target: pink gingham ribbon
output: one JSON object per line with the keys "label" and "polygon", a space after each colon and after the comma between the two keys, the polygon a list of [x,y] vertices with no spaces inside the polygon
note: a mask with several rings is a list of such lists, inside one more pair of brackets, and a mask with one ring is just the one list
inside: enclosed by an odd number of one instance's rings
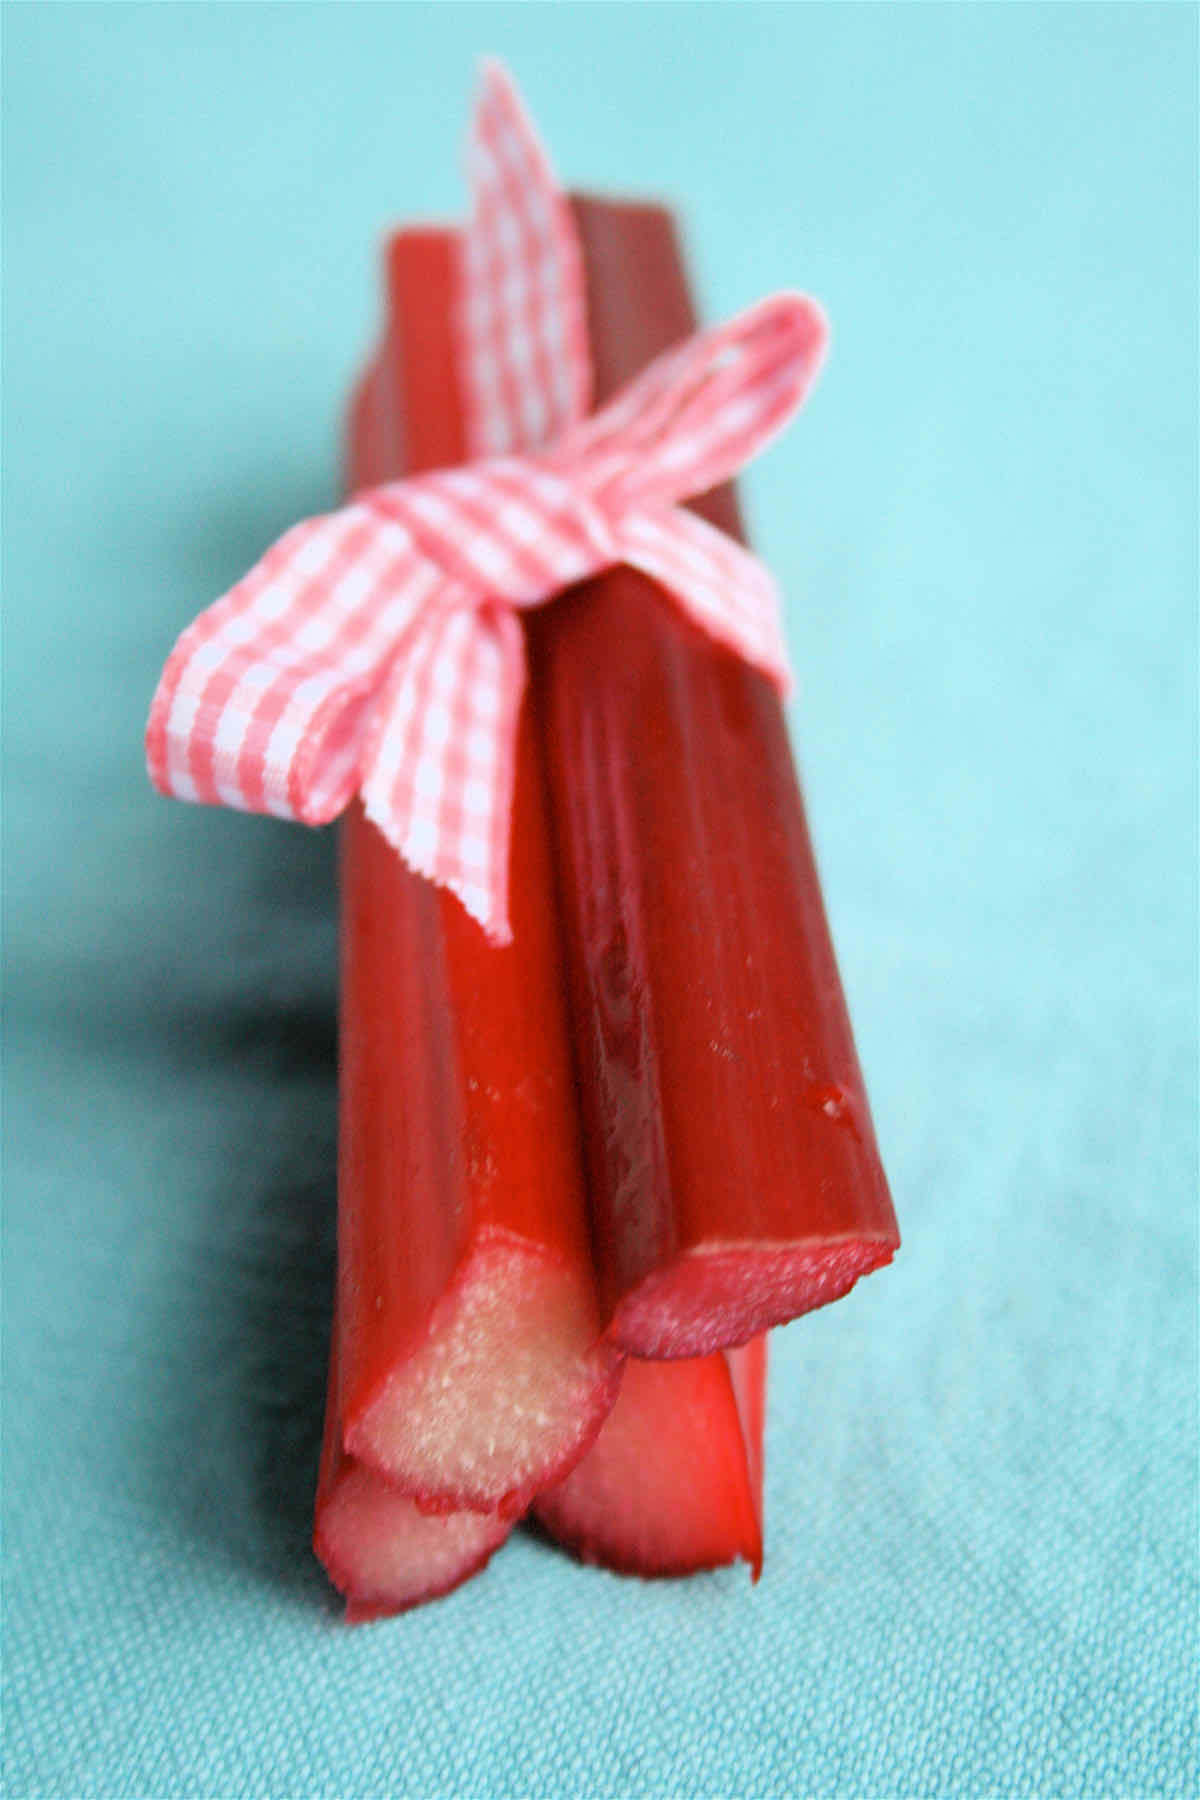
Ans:
{"label": "pink gingham ribbon", "polygon": [[818,367],[826,335],[820,310],[800,295],[775,296],[659,358],[609,404],[587,417],[590,382],[581,254],[567,205],[509,80],[496,63],[486,66],[469,155],[474,210],[462,244],[459,336],[471,452],[481,460],[365,491],[340,510],[297,524],[234,588],[185,630],[166,665],[151,710],[146,749],[152,782],[172,796],[325,824],[361,792],[367,814],[412,868],[451,889],[495,941],[510,942],[506,890],[516,727],[526,679],[520,610],[545,603],[566,587],[622,562],[649,574],[704,631],[786,688],[788,678],[776,587],[759,559],[676,503],[730,478],[795,412]]}

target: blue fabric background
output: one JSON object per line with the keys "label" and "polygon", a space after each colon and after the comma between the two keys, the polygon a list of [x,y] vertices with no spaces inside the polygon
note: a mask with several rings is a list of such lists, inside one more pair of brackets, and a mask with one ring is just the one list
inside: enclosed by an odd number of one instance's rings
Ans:
{"label": "blue fabric background", "polygon": [[[1182,1795],[1196,1792],[1196,1261],[1195,1166],[1196,14],[1191,7],[9,8],[5,9],[6,1095],[4,1287],[4,1780],[11,1795]],[[834,357],[805,415],[747,482],[759,545],[783,575],[801,691],[793,717],[836,935],[906,1242],[894,1268],[778,1338],[770,1398],[767,1569],[649,1587],[586,1570],[524,1535],[454,1599],[391,1624],[346,1631],[306,1548],[331,1265],[335,935],[329,836],[157,802],[143,782],[139,734],[157,670],[177,630],[295,517],[336,497],[341,403],[379,315],[376,249],[386,221],[461,209],[458,157],[476,51],[507,56],[567,180],[677,199],[710,319],[783,284],[815,291],[833,317]]]}

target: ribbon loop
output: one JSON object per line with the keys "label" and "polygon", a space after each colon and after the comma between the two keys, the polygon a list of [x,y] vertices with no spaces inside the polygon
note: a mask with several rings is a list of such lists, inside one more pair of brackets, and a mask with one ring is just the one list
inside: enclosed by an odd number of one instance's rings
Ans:
{"label": "ribbon loop", "polygon": [[294,526],[227,595],[199,616],[176,643],[154,696],[146,736],[147,763],[154,786],[175,797],[321,824],[342,812],[359,785],[362,748],[369,731],[372,700],[390,664],[418,629],[442,587],[437,570],[417,556],[411,537],[398,522],[381,520],[361,501]]}
{"label": "ribbon loop", "polygon": [[555,464],[573,469],[607,509],[621,511],[630,506],[680,500],[705,491],[730,478],[769,442],[800,405],[819,368],[827,334],[819,308],[803,295],[781,294],[765,300],[721,326],[700,333],[655,360],[611,402],[567,434],[551,456]]}

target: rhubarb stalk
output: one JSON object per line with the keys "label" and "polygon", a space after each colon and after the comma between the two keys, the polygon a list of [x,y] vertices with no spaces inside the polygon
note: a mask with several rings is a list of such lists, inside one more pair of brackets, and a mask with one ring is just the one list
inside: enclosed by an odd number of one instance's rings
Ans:
{"label": "rhubarb stalk", "polygon": [[623,1573],[651,1576],[683,1575],[745,1559],[757,1581],[763,1559],[762,1491],[766,1364],[766,1337],[760,1335],[741,1348],[694,1359],[627,1362],[618,1399],[593,1446],[564,1482],[538,1497],[533,1511],[549,1533],[583,1559]]}
{"label": "rhubarb stalk", "polygon": [[[602,1344],[590,1252],[542,776],[527,708],[518,743],[510,879],[513,945],[495,948],[456,899],[410,871],[355,803],[343,824],[338,1281],[339,1397],[345,1452],[432,1511],[468,1507],[517,1516],[538,1489],[566,1472],[596,1434],[615,1394],[619,1359]],[[349,478],[354,488],[463,459],[464,449],[449,316],[455,271],[452,233],[401,232],[389,246],[390,320],[383,349],[351,408]]]}
{"label": "rhubarb stalk", "polygon": [[[890,1260],[899,1240],[848,1019],[781,706],[766,678],[705,638],[649,579],[622,566],[530,616],[531,659],[556,844],[597,1266],[610,1332],[622,1349],[643,1357],[691,1357],[732,1345],[845,1293],[861,1275]],[[585,254],[591,349],[599,401],[696,325],[669,214],[657,208],[578,199],[573,204]],[[694,503],[709,521],[741,537],[735,495],[726,487]]]}
{"label": "rhubarb stalk", "polygon": [[511,1522],[494,1513],[459,1511],[430,1515],[344,1451],[342,1422],[338,1400],[339,1378],[336,1326],[331,1351],[327,1408],[315,1508],[314,1548],[335,1587],[345,1596],[347,1622],[356,1623],[400,1612],[449,1592],[481,1569],[512,1530]]}

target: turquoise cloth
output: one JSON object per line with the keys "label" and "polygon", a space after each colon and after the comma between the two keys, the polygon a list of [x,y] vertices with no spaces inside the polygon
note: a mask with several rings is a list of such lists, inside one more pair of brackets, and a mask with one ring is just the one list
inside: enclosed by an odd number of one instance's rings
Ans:
{"label": "turquoise cloth", "polygon": [[[5,13],[6,1090],[3,1409],[5,1791],[13,1796],[560,1795],[1190,1795],[1196,1792],[1196,952],[1195,948],[1196,12],[1190,7],[8,7]],[[570,182],[668,195],[683,207],[707,318],[790,284],[816,292],[833,317],[833,357],[807,412],[746,483],[759,546],[782,575],[800,691],[792,714],[838,945],[905,1240],[895,1267],[777,1338],[770,1394],[766,1570],[648,1586],[585,1569],[525,1534],[455,1598],[397,1621],[348,1631],[306,1547],[332,1260],[335,944],[330,837],[158,801],[144,783],[139,735],[155,676],[177,630],[294,519],[336,499],[341,403],[380,314],[377,248],[385,222],[460,210],[459,152],[476,51],[505,54]]]}

